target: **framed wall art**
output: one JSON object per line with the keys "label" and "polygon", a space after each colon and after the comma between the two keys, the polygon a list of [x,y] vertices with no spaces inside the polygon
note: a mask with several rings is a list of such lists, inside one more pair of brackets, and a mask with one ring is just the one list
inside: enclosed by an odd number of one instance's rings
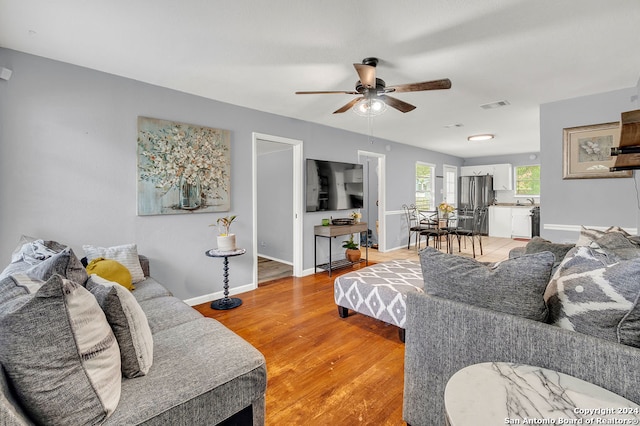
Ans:
{"label": "framed wall art", "polygon": [[610,148],[619,145],[619,138],[620,126],[619,121],[601,124],[567,128],[563,129],[563,179],[606,178],[623,178],[632,176],[632,171],[609,172],[609,168],[614,166],[615,158],[610,155]]}
{"label": "framed wall art", "polygon": [[199,212],[224,212],[230,210],[230,132],[225,130],[145,117],[138,117],[137,159],[138,163],[138,215],[177,214]]}

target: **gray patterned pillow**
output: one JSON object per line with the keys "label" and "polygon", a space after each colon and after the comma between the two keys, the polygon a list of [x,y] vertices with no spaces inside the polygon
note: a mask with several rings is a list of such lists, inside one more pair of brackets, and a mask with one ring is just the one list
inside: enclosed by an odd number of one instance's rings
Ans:
{"label": "gray patterned pillow", "polygon": [[121,285],[107,280],[94,274],[89,277],[86,287],[96,298],[100,306],[103,310],[118,342],[120,353],[123,374],[129,378],[143,376],[147,374],[153,362],[153,339],[146,315],[130,291]]}
{"label": "gray patterned pillow", "polygon": [[33,278],[46,281],[55,274],[57,274],[76,283],[83,285],[88,278],[87,272],[79,259],[77,258],[72,249],[67,247],[61,252],[50,257],[38,264],[25,271],[25,274]]}
{"label": "gray patterned pillow", "polygon": [[568,254],[551,281],[545,294],[550,310],[550,322],[560,327],[628,345],[640,347],[640,306],[638,306],[640,295],[640,259],[624,260],[611,264],[611,258],[589,247],[581,246],[574,249]]}
{"label": "gray patterned pillow", "polygon": [[121,385],[120,354],[116,340],[95,298],[85,288],[55,274],[33,294],[17,297],[5,303],[0,311],[0,361],[19,399],[31,418],[39,424],[99,424],[114,411],[120,399]]}
{"label": "gray patterned pillow", "polygon": [[442,253],[430,247],[421,251],[420,256],[426,293],[432,295],[539,321],[545,321],[547,317],[547,308],[542,296],[550,278],[551,271],[555,258],[553,254],[547,251],[513,258],[495,264],[487,265],[470,258]]}

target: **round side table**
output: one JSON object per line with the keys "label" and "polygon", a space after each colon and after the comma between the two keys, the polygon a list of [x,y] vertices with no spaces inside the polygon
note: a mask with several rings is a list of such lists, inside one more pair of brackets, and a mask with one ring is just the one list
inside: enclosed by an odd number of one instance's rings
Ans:
{"label": "round side table", "polygon": [[218,310],[226,310],[236,308],[242,304],[242,300],[239,298],[229,298],[228,271],[228,258],[245,254],[246,250],[238,248],[238,249],[230,251],[223,251],[216,249],[210,249],[205,252],[206,256],[217,258],[224,258],[223,268],[224,286],[224,298],[211,302],[211,308]]}

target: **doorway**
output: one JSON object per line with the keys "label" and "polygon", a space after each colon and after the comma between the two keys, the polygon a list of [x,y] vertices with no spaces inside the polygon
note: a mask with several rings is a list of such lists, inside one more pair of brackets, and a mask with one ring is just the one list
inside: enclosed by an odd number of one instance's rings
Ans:
{"label": "doorway", "polygon": [[253,228],[254,278],[255,288],[261,282],[289,275],[301,276],[302,266],[302,215],[301,211],[302,201],[302,141],[262,134],[253,133]]}
{"label": "doorway", "polygon": [[363,219],[368,225],[372,245],[380,251],[385,251],[386,236],[385,217],[385,155],[377,153],[364,151],[358,151],[358,160],[360,164],[363,164],[365,180],[364,190],[365,192],[365,205],[363,209]]}

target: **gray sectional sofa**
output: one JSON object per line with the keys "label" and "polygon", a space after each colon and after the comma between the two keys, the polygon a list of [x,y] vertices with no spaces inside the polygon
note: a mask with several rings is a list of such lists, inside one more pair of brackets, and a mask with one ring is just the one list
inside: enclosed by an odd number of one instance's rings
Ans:
{"label": "gray sectional sofa", "polygon": [[[582,329],[581,321],[587,321],[590,328],[602,312],[596,313],[590,318],[569,318],[578,332],[550,324],[553,311],[546,320],[527,318],[516,312],[504,312],[511,310],[506,300],[510,298],[506,287],[486,293],[484,302],[479,298],[475,300],[458,296],[470,288],[464,289],[452,274],[444,274],[446,278],[434,286],[433,268],[437,268],[436,263],[447,263],[450,259],[431,252],[421,252],[421,259],[425,283],[425,293],[412,292],[407,294],[404,401],[403,416],[406,423],[413,426],[445,424],[444,391],[449,378],[460,369],[478,363],[496,361],[522,363],[546,368],[568,374],[607,389],[640,405],[640,350],[637,340],[627,345],[614,340],[640,338],[638,298],[640,294],[640,247],[626,244],[623,259],[613,254],[619,246],[612,251],[600,250],[592,245],[579,251],[577,247],[570,250],[566,256],[548,265],[554,272],[550,284],[564,273],[575,271],[576,265],[570,264],[586,252],[595,253],[607,268],[627,267],[627,273],[616,274],[612,279],[623,281],[633,290],[626,295],[632,306],[620,321],[614,323],[613,335],[606,335],[610,330],[602,330],[598,336],[588,334],[589,328]],[[531,285],[527,281],[532,272],[521,264],[514,269],[515,277],[510,278],[516,288]],[[513,253],[508,263],[537,256],[536,261],[545,263],[544,254],[525,254],[524,249]],[[547,285],[537,297],[541,301],[545,292],[545,305],[550,308],[555,303]],[[520,304],[531,307],[538,302],[521,295],[517,295]],[[571,282],[564,281],[564,296],[571,298]],[[490,286],[490,282],[477,282],[478,275],[474,273],[473,285],[477,287]],[[580,295],[588,294],[588,284],[581,282]],[[567,320],[556,312],[558,323]],[[487,303],[502,304],[497,308],[488,307]],[[459,294],[446,293],[446,286]],[[566,247],[560,249],[561,257],[567,252]]]}
{"label": "gray sectional sofa", "polygon": [[[250,425],[263,425],[265,421],[266,364],[263,355],[247,342],[215,320],[207,318],[175,297],[159,283],[149,276],[149,264],[146,258],[140,257],[145,279],[135,285],[134,296],[147,318],[153,338],[153,363],[145,376],[130,378],[122,377],[120,398],[115,411],[95,422],[106,425],[210,425],[217,424]],[[33,418],[14,390],[10,376],[3,367],[0,371],[0,425],[30,425],[43,422]],[[7,289],[0,284],[0,292]],[[59,424],[67,423],[63,417]]]}

